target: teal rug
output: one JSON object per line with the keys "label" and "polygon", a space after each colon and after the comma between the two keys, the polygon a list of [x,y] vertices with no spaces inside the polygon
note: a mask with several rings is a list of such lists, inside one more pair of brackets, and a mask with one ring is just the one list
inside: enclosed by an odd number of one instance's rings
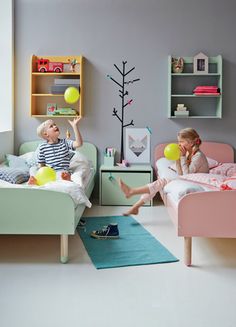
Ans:
{"label": "teal rug", "polygon": [[[105,216],[103,217],[82,217],[86,222],[85,228],[78,228],[77,230],[90,257],[93,263],[97,269],[102,269],[119,267],[141,265],[175,262],[179,260],[174,256],[155,238],[141,225],[132,217],[116,216]],[[110,223],[118,223],[120,238],[112,240],[100,240],[92,238],[89,234],[94,230],[99,230]]]}

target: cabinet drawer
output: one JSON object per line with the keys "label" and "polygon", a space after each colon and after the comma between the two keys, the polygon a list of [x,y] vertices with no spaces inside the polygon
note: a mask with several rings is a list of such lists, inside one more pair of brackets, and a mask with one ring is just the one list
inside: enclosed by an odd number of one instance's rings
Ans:
{"label": "cabinet drawer", "polygon": [[[101,171],[101,178],[100,201],[101,205],[132,205],[140,198],[140,194],[127,199],[126,200],[125,196],[121,190],[118,183],[118,178],[120,178],[131,187],[139,187],[151,182],[151,172],[140,172],[136,171],[132,172],[105,172]],[[151,206],[151,201],[144,204],[147,206]]]}

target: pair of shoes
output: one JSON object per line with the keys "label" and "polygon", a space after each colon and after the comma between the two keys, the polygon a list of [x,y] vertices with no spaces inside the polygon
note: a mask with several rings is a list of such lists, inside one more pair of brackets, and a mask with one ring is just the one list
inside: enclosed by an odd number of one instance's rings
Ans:
{"label": "pair of shoes", "polygon": [[108,226],[104,226],[104,228],[100,230],[94,231],[89,235],[92,237],[98,239],[115,239],[119,238],[119,235],[118,224],[109,224]]}
{"label": "pair of shoes", "polygon": [[81,218],[77,226],[79,228],[81,228],[85,227],[86,223],[86,221],[85,220]]}

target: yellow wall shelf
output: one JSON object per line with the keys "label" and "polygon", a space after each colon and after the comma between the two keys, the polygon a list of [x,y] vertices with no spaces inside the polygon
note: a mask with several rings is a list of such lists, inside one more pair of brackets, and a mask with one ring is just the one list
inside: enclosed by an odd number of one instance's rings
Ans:
{"label": "yellow wall shelf", "polygon": [[[64,108],[68,107],[76,110],[78,116],[83,116],[83,64],[84,58],[81,56],[40,56],[32,55],[30,65],[30,79],[31,83],[30,88],[30,116],[35,118],[46,117],[56,117],[63,118],[74,117],[71,115],[47,115],[47,105],[53,103],[57,104],[57,108]],[[64,80],[67,85],[69,79],[78,80],[78,83],[80,91],[80,97],[78,101],[74,104],[69,104],[65,102],[64,98],[64,94],[54,94],[51,89],[55,84],[55,80],[59,80],[57,79]],[[37,63],[40,58],[47,59],[51,62],[59,62],[63,63],[63,72],[38,72],[38,67]],[[71,66],[70,62],[76,59],[75,72],[71,72]]]}

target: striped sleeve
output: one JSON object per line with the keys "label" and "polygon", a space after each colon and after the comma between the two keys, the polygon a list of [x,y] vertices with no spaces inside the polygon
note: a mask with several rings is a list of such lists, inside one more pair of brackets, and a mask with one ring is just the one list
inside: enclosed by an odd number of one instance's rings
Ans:
{"label": "striped sleeve", "polygon": [[46,143],[44,143],[40,145],[38,150],[37,159],[38,163],[41,164],[45,164],[46,161],[44,151],[43,152],[44,144]]}

